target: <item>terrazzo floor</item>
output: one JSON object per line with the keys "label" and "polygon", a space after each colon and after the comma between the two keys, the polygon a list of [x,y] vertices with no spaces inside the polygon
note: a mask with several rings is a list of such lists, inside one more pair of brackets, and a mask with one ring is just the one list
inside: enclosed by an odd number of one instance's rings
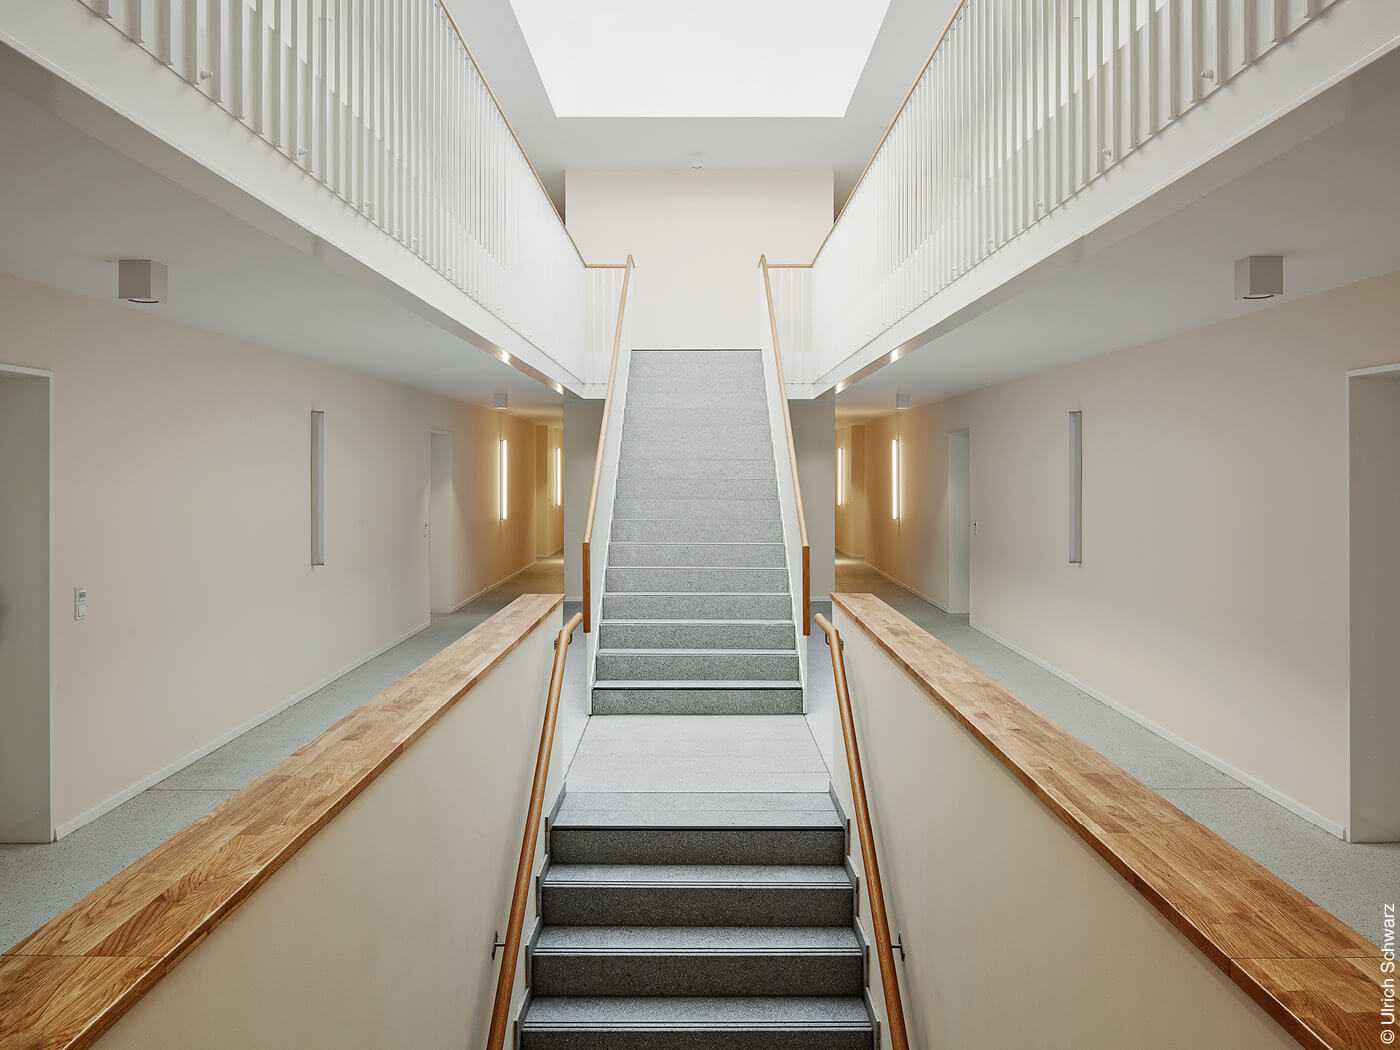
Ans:
{"label": "terrazzo floor", "polygon": [[[113,810],[54,843],[39,845],[0,845],[0,951],[4,951],[339,721],[346,715],[523,594],[563,592],[563,558],[558,556],[538,560],[535,565],[455,612],[434,617],[427,628]],[[559,726],[566,754],[571,754],[586,722],[583,703],[585,650],[579,633],[569,651]],[[565,617],[575,610],[566,606]]]}
{"label": "terrazzo floor", "polygon": [[[1383,904],[1400,901],[1400,843],[1358,844],[1345,842],[1287,810],[969,626],[967,616],[950,615],[884,577],[861,561],[837,556],[836,591],[875,594],[1093,748],[1377,944],[1382,936]],[[809,640],[809,671],[828,659],[823,639],[815,630]],[[820,684],[809,691],[809,708],[821,703]]]}

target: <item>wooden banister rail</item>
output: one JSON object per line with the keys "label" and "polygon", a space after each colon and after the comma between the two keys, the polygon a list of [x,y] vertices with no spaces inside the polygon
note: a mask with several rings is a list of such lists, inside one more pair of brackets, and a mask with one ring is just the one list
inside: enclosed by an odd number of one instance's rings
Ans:
{"label": "wooden banister rail", "polygon": [[894,1050],[907,1050],[909,1046],[876,852],[845,671],[839,633],[825,616],[818,614],[815,621],[825,634],[831,653],[838,709],[841,721],[846,755],[850,773],[855,812],[875,936],[891,1042]]}
{"label": "wooden banister rail", "polygon": [[619,300],[618,314],[614,342],[601,422],[591,490],[582,545],[582,617],[584,633],[591,633],[593,625],[593,612],[591,602],[591,555],[592,535],[600,482],[604,460],[605,444],[612,402],[631,272],[635,265],[633,257],[629,254],[624,265],[624,278]]}
{"label": "wooden banister rail", "polygon": [[763,275],[768,314],[775,355],[778,390],[782,406],[788,455],[796,502],[796,509],[802,552],[802,626],[804,636],[811,634],[810,561],[810,545],[808,537],[789,407],[783,371],[782,356],[776,319],[769,271],[771,267],[764,255],[760,255],[759,265]]}
{"label": "wooden banister rail", "polygon": [[537,841],[540,825],[567,652],[573,632],[583,618],[582,613],[575,613],[559,631],[543,722],[540,742],[510,911],[501,968],[498,979],[487,1046],[489,1050],[502,1050],[509,1025],[509,1014]]}

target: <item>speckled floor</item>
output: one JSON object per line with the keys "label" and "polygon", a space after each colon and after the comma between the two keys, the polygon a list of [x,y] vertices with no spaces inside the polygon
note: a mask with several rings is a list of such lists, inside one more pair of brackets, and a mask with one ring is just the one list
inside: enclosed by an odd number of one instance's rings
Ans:
{"label": "speckled floor", "polygon": [[[1400,844],[1356,844],[1344,842],[1283,808],[970,627],[966,616],[950,615],[891,582],[860,561],[837,556],[836,591],[872,592],[1085,742],[1379,945],[1384,902],[1400,901]],[[815,630],[809,641],[809,679],[827,652]],[[809,710],[821,704],[820,687],[809,690]]]}
{"label": "speckled floor", "polygon": [[[45,845],[0,845],[0,952],[5,950],[340,720],[346,715],[518,597],[527,593],[560,593],[563,589],[563,559],[559,556],[541,559],[531,568],[454,613],[433,617],[431,625],[396,647],[333,682],[292,707],[57,842]],[[570,646],[559,726],[566,754],[572,754],[584,727],[584,645]]]}

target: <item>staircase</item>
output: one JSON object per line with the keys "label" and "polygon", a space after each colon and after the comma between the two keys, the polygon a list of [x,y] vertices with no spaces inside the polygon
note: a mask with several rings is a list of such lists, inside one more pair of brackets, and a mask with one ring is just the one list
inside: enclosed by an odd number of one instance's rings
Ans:
{"label": "staircase", "polygon": [[855,882],[847,866],[847,830],[826,793],[584,793],[568,793],[548,831],[549,856],[539,887],[542,920],[529,955],[530,994],[518,1026],[519,1050],[874,1050],[877,1031],[864,995],[867,957],[854,925]]}
{"label": "staircase", "polygon": [[759,351],[632,351],[592,693],[593,714],[791,714],[803,711],[797,644],[763,372]]}

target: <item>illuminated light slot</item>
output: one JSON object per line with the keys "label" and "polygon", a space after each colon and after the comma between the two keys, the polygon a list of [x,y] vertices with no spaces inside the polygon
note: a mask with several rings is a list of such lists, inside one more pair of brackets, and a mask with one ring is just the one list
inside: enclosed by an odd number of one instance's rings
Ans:
{"label": "illuminated light slot", "polygon": [[838,445],[837,452],[837,494],[836,501],[838,506],[844,506],[845,502],[845,480],[844,457],[844,448]]}
{"label": "illuminated light slot", "polygon": [[562,506],[562,446],[555,448],[555,475],[554,500],[556,506]]}
{"label": "illuminated light slot", "polygon": [[891,480],[892,520],[899,520],[901,511],[900,504],[900,457],[899,442],[897,438],[891,440]]}
{"label": "illuminated light slot", "polygon": [[501,521],[507,520],[508,516],[508,441],[502,437],[499,447],[499,516]]}

